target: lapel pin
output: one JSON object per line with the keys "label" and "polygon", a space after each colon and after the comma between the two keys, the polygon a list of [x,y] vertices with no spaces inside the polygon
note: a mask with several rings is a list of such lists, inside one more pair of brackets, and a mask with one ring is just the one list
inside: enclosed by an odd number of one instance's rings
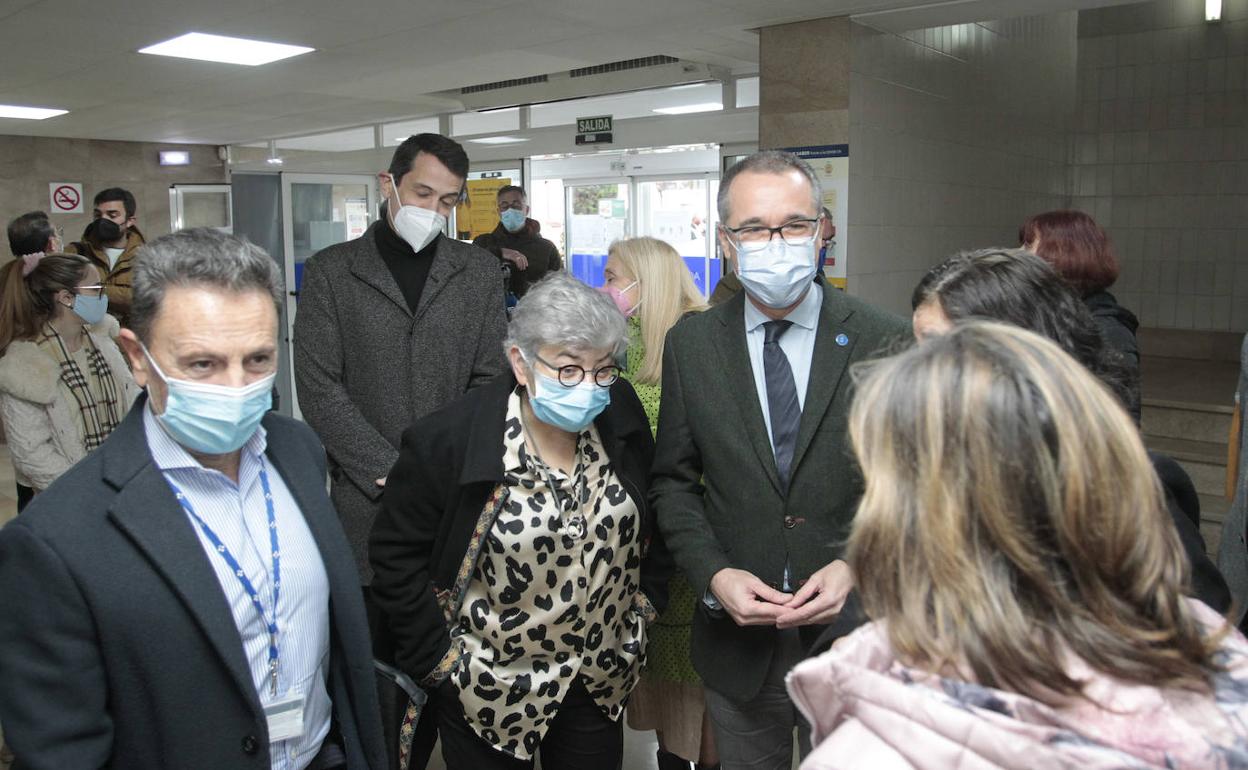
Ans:
{"label": "lapel pin", "polygon": [[835,340],[838,346],[844,347],[848,345],[849,339],[847,335],[843,333],[841,333],[836,336]]}

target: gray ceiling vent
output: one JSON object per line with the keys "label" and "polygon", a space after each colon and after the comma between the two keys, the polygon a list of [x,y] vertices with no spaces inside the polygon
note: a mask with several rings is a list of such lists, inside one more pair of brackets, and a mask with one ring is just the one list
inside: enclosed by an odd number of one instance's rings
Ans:
{"label": "gray ceiling vent", "polygon": [[471,94],[500,89],[548,82],[548,76],[544,74],[535,76],[501,81],[464,87],[460,89],[460,94]]}
{"label": "gray ceiling vent", "polygon": [[651,56],[570,70],[568,74],[572,78],[585,77],[595,75],[676,63],[681,60],[674,57],[663,55]]}
{"label": "gray ceiling vent", "polygon": [[728,72],[721,68],[664,55],[658,55],[524,78],[471,86],[438,94],[458,101],[465,111],[482,111],[553,102],[709,81],[728,77]]}

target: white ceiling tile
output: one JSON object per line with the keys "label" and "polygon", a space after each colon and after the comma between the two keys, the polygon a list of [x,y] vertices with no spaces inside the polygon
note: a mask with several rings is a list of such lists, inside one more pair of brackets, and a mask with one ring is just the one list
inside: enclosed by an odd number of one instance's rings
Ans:
{"label": "white ceiling tile", "polygon": [[[158,141],[249,142],[333,130],[459,109],[453,95],[460,87],[664,53],[745,73],[756,67],[758,38],[751,30],[766,25],[867,11],[888,11],[934,5],[928,0],[473,0],[128,0],[102,7],[97,0],[0,0],[0,99],[70,109],[70,114],[40,122],[0,122],[0,132]],[[136,49],[191,31],[208,32],[314,46],[317,52],[254,69],[141,55]],[[1042,13],[1107,2],[1103,0],[1025,0],[1029,13]],[[1024,0],[971,0],[987,19],[995,9],[1017,7]]]}

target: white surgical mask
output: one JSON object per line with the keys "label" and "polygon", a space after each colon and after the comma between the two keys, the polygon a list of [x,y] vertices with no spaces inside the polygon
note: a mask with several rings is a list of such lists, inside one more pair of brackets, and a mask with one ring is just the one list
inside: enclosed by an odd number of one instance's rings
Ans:
{"label": "white surgical mask", "polygon": [[787,308],[800,300],[811,284],[816,272],[814,239],[807,243],[796,245],[790,244],[779,237],[774,237],[759,251],[747,252],[737,249],[737,274],[748,294],[766,306],[775,309]]}
{"label": "white surgical mask", "polygon": [[421,207],[401,204],[396,180],[391,176],[392,188],[394,192],[394,205],[390,209],[391,219],[395,232],[416,251],[420,251],[433,241],[446,225],[446,219],[441,214]]}

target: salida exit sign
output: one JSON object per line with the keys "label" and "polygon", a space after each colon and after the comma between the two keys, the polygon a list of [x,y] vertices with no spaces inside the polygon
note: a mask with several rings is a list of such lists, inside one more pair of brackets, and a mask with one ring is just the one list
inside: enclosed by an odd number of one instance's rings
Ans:
{"label": "salida exit sign", "polygon": [[576,145],[613,143],[613,116],[597,116],[593,117],[577,118]]}

